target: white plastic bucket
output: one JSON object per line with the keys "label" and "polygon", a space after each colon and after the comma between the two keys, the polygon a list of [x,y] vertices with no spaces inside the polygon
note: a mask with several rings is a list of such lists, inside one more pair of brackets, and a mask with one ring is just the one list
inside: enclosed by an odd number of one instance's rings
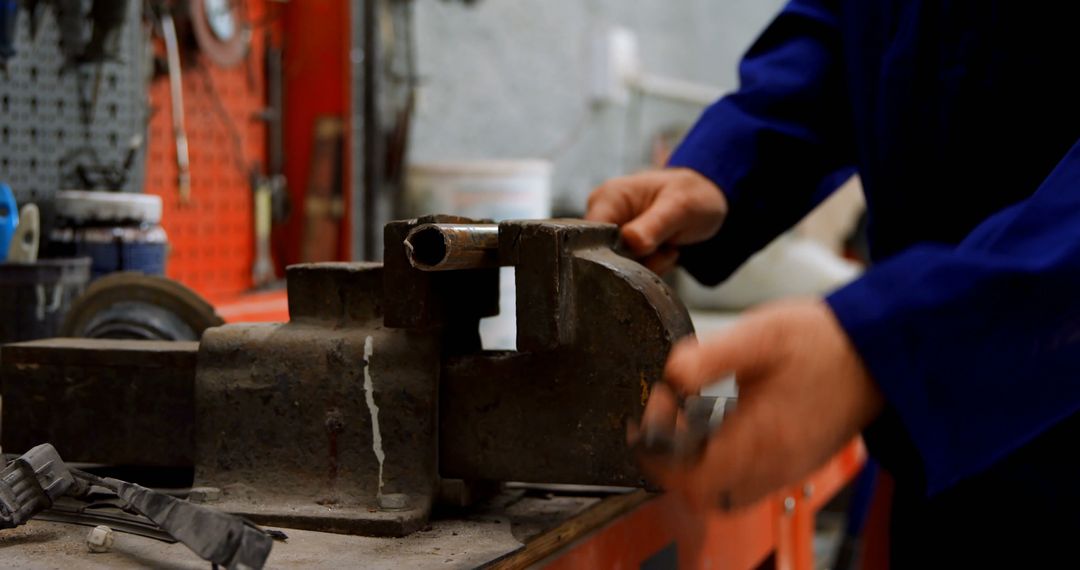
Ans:
{"label": "white plastic bucket", "polygon": [[[481,160],[414,164],[409,167],[404,203],[405,214],[412,217],[430,214],[447,214],[479,219],[507,220],[524,219],[543,219],[551,217],[551,163],[543,160]],[[502,268],[500,275],[500,315],[481,321],[480,332],[485,348],[495,350],[513,350],[516,346],[516,304],[514,272],[512,268]]]}
{"label": "white plastic bucket", "polygon": [[551,213],[551,163],[543,160],[480,160],[474,161],[419,163],[410,166],[404,204],[407,216],[431,214],[449,214],[475,218],[487,218],[496,220],[548,218]]}

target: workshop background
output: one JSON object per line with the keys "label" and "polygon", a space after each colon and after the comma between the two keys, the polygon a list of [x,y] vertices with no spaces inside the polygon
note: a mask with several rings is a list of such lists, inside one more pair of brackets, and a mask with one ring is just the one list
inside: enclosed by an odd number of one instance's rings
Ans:
{"label": "workshop background", "polygon": [[[382,261],[386,223],[433,213],[499,220],[583,216],[588,193],[608,178],[661,165],[706,105],[736,88],[738,59],[784,2],[780,0],[550,0],[532,3],[506,0],[0,0],[0,344],[62,337],[197,342],[207,330],[226,323],[285,322],[291,318],[285,267],[312,262]],[[861,193],[854,179],[799,226],[768,247],[719,288],[703,288],[681,273],[667,278],[688,308],[699,335],[725,327],[738,311],[773,297],[828,291],[857,276],[862,265]],[[800,497],[797,509],[782,496],[750,524],[747,519],[714,521],[707,532],[756,537],[744,551],[773,550],[780,567],[848,567],[867,500],[857,491],[819,515],[825,495]],[[515,270],[503,267],[498,276],[500,313],[480,324],[486,349],[516,349]],[[590,547],[614,561],[606,547],[655,531],[641,514],[612,527]],[[821,485],[838,489],[858,470],[862,451],[854,448]],[[6,452],[27,452],[15,428],[20,414],[5,411],[1,442]],[[578,549],[561,567],[596,555],[593,550]],[[713,396],[735,397],[728,381]]]}
{"label": "workshop background", "polygon": [[700,103],[644,94],[613,103],[594,85],[603,65],[596,62],[596,47],[618,26],[636,34],[641,69],[726,92],[737,87],[737,64],[740,56],[783,3],[779,0],[751,1],[690,0],[674,3],[661,0],[615,1],[556,0],[544,3],[542,10],[531,10],[512,2],[481,2],[469,7],[451,3],[423,2],[416,4],[418,58],[421,81],[412,159],[419,162],[448,160],[534,157],[554,161],[553,192],[557,210],[580,213],[589,191],[610,177],[642,168],[650,160],[650,139],[672,128],[687,128],[702,110]]}

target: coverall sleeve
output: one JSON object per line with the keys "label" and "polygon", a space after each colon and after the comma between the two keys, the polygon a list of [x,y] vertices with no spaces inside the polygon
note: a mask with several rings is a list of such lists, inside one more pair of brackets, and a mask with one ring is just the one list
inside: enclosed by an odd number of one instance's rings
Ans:
{"label": "coverall sleeve", "polygon": [[838,1],[832,0],[792,0],[748,51],[740,65],[740,89],[709,107],[671,158],[669,166],[690,168],[709,178],[723,190],[729,203],[729,214],[719,233],[707,242],[681,249],[680,263],[700,281],[712,285],[724,280],[744,261],[798,221],[854,173],[852,121],[844,83]]}
{"label": "coverall sleeve", "polygon": [[1079,142],[1031,197],[988,218],[957,246],[919,245],[871,269],[864,276],[826,299],[885,396],[888,416],[897,418],[921,462],[926,493],[932,494],[981,471],[1080,409],[1080,146]]}

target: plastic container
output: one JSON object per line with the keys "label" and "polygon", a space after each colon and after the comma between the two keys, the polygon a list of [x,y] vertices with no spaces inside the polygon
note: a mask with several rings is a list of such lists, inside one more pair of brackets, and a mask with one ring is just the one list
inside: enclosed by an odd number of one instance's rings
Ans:
{"label": "plastic container", "polygon": [[428,214],[449,214],[475,218],[486,218],[498,221],[516,219],[535,219],[551,217],[551,186],[552,166],[550,162],[541,160],[483,160],[478,161],[443,162],[415,164],[409,167],[404,206],[406,216],[418,216]]}
{"label": "plastic container", "polygon": [[[552,166],[550,162],[541,160],[482,160],[415,164],[409,167],[404,204],[405,214],[413,217],[429,214],[452,214],[477,219],[507,220],[544,219],[551,217],[551,188]],[[515,276],[513,268],[502,268],[500,274],[500,312],[499,316],[481,320],[480,332],[484,348],[491,350],[512,350],[516,348],[516,307]]]}
{"label": "plastic container", "polygon": [[136,271],[151,275],[164,275],[167,254],[167,235],[161,226],[162,202],[159,196],[129,193],[65,191],[57,194],[56,203],[57,225],[50,235],[50,240],[46,254],[50,257],[91,257],[93,278],[120,271]]}
{"label": "plastic container", "polygon": [[20,263],[0,263],[0,344],[53,337],[57,335],[63,321],[74,300],[82,294],[90,279],[91,260],[87,258],[70,259],[48,259],[26,264]]}

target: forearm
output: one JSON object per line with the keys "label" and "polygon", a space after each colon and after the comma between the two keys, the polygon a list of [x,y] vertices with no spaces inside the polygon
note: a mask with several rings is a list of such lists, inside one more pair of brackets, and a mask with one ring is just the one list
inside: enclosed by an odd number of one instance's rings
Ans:
{"label": "forearm", "polygon": [[928,245],[917,247],[870,270],[862,279],[830,296],[829,302],[879,386],[922,461],[928,493],[936,492],[989,466],[1080,409],[1080,255],[1080,149],[1078,145],[1032,197],[983,222],[960,246]]}

